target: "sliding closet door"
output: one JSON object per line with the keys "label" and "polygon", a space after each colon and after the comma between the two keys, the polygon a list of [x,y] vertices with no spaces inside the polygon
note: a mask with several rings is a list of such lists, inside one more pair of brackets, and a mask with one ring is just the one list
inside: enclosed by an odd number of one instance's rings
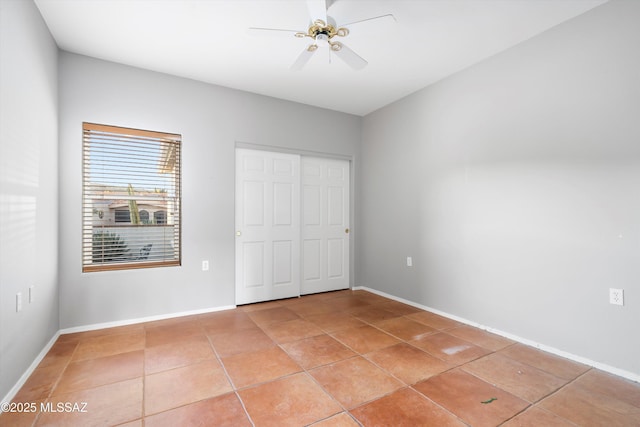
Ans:
{"label": "sliding closet door", "polygon": [[298,296],[300,291],[300,157],[296,155],[245,149],[237,149],[236,154],[236,304],[242,304]]}
{"label": "sliding closet door", "polygon": [[302,275],[301,294],[307,294],[349,288],[349,183],[350,177],[348,161],[322,158],[302,157]]}

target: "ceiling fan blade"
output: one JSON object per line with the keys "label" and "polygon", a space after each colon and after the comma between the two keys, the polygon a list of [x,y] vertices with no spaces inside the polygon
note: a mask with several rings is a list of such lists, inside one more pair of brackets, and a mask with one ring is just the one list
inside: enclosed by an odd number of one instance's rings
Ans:
{"label": "ceiling fan blade", "polygon": [[368,62],[357,54],[352,50],[342,43],[340,43],[341,49],[332,49],[335,54],[348,65],[354,69],[357,70],[363,69],[368,63]]}
{"label": "ceiling fan blade", "polygon": [[309,61],[317,49],[318,48],[310,50],[306,47],[298,57],[295,62],[291,65],[290,69],[293,70],[298,71],[302,69]]}
{"label": "ceiling fan blade", "polygon": [[297,30],[281,29],[269,28],[251,27],[247,29],[247,34],[254,36],[258,36],[263,37],[261,36],[289,37],[297,33],[302,32]]}
{"label": "ceiling fan blade", "polygon": [[369,18],[348,23],[342,24],[339,26],[344,27],[350,27],[350,26],[362,23],[367,23],[372,21],[376,21],[376,24],[396,22],[396,20],[393,14],[385,14],[387,15],[383,15]]}
{"label": "ceiling fan blade", "polygon": [[327,21],[327,5],[326,0],[306,0],[307,5],[311,21],[312,22],[319,19],[326,23]]}

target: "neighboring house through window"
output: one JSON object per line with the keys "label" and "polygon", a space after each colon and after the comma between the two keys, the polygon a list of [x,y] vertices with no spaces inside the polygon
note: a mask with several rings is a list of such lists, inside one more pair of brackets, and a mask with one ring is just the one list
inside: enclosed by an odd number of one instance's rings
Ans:
{"label": "neighboring house through window", "polygon": [[181,169],[181,135],[87,123],[83,123],[83,246],[83,272],[147,267],[174,266],[181,264]]}

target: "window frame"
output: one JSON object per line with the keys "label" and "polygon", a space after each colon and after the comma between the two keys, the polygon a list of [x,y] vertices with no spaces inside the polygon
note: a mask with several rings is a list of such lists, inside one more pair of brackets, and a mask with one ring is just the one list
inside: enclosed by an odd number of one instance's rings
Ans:
{"label": "window frame", "polygon": [[[181,158],[182,136],[177,134],[144,130],[124,127],[82,122],[82,182],[81,255],[82,273],[91,272],[181,266],[182,256],[182,171]],[[120,225],[115,220],[115,213],[121,209],[113,208],[113,222],[107,225],[104,219],[104,209],[96,209],[96,200],[110,201],[109,197],[99,198],[97,189],[100,185],[92,181],[89,169],[98,162],[91,157],[92,143],[94,151],[101,136],[110,141],[131,144],[135,153],[135,143],[151,146],[157,142],[159,169],[169,170],[171,183],[165,190],[170,195],[162,198],[166,203],[165,224],[140,224]],[[126,259],[115,261],[110,260],[96,263],[94,235],[102,233],[104,235],[119,227],[171,228],[171,235],[167,236],[160,230],[162,248],[158,257],[138,257],[139,249],[129,250]],[[131,241],[139,246],[147,243],[142,236],[142,228],[131,232],[136,237]],[[134,170],[132,176],[148,177],[148,171]],[[104,254],[109,247],[104,245],[104,240],[100,249]],[[150,176],[157,177],[166,172],[160,171]],[[112,180],[117,180],[116,175],[105,174]],[[96,225],[96,211],[102,223]],[[118,184],[108,184],[113,187],[123,186],[122,182]],[[141,196],[139,201],[143,202],[156,199],[145,199]],[[127,148],[120,148],[122,153],[127,153]],[[167,244],[171,247],[170,252],[166,252]],[[145,168],[143,160],[138,166]],[[133,161],[136,155],[129,153]],[[145,209],[139,207],[138,212]]]}

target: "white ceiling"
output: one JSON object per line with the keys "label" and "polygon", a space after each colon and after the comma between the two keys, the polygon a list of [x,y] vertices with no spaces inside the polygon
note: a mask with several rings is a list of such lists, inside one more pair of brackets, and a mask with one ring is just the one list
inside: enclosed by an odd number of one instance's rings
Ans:
{"label": "white ceiling", "polygon": [[309,15],[305,0],[35,0],[57,44],[63,50],[233,88],[359,115],[365,115],[400,98],[525,40],[605,2],[603,0],[336,0],[327,12],[339,24],[392,13],[397,21],[378,26],[372,22],[351,26],[351,33],[342,41],[370,63],[362,70],[356,72],[334,56],[329,65],[327,52],[318,51],[302,71],[288,69],[309,42],[287,34],[259,37],[248,34],[247,27],[266,27],[307,31]]}

